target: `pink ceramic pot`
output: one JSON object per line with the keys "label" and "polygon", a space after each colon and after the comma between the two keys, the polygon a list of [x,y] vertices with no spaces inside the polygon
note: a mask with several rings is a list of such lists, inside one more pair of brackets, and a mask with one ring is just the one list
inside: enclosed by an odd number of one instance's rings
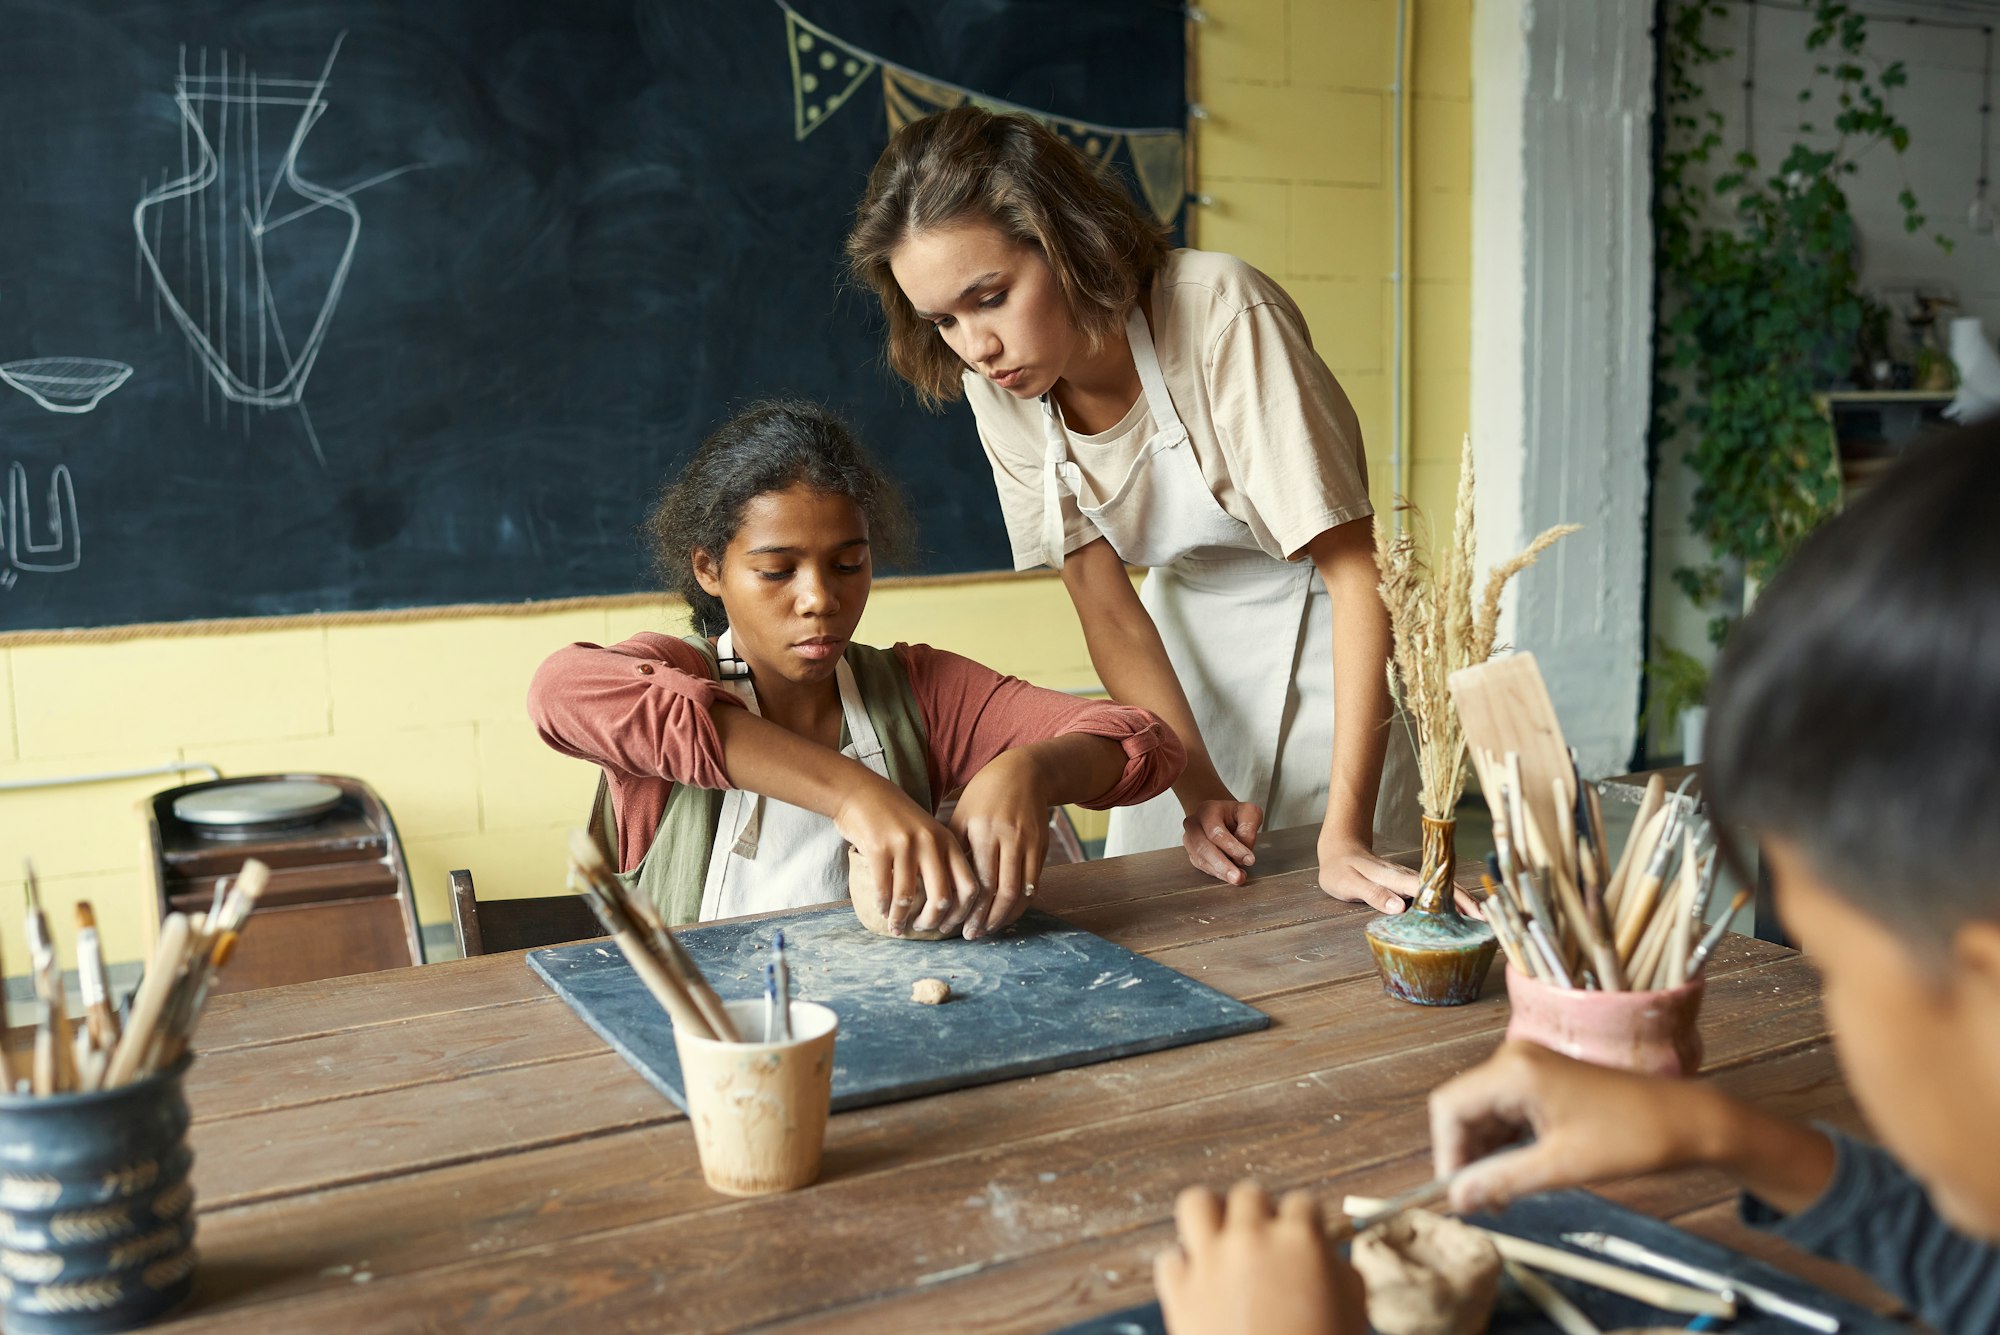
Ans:
{"label": "pink ceramic pot", "polygon": [[1529,1041],[1585,1062],[1665,1076],[1690,1076],[1700,1069],[1703,1052],[1697,1021],[1705,982],[1701,976],[1673,989],[1642,992],[1610,992],[1560,988],[1528,977],[1508,967],[1505,974],[1511,1012],[1506,1038]]}

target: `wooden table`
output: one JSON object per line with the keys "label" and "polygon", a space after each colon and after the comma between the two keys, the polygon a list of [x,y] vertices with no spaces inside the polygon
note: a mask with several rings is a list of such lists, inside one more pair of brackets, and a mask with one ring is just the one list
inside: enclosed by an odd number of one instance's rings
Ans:
{"label": "wooden table", "polygon": [[[688,1123],[544,987],[515,954],[220,997],[212,1003],[190,1082],[199,1206],[200,1296],[172,1327],[210,1331],[573,1330],[1040,1331],[1150,1298],[1150,1256],[1170,1239],[1171,1202],[1182,1186],[1256,1176],[1271,1188],[1390,1194],[1429,1176],[1426,1092],[1491,1052],[1507,1017],[1496,974],[1481,1003],[1442,1011],[1399,1005],[1381,993],[1361,931],[1369,913],[1315,889],[1311,830],[1269,836],[1256,880],[1239,890],[1201,878],[1177,851],[1048,870],[1037,903],[1265,1010],[1275,1023],[1257,1034],[838,1115],[829,1127],[822,1181],[805,1192],[745,1202],[704,1187]],[[1857,1117],[1832,1061],[1814,973],[1791,951],[1732,937],[1712,963],[1703,1026],[1710,1069],[1723,1087],[1790,1114],[1853,1125]],[[1728,1187],[1714,1175],[1682,1174],[1612,1190],[1625,1203],[1741,1245]]]}

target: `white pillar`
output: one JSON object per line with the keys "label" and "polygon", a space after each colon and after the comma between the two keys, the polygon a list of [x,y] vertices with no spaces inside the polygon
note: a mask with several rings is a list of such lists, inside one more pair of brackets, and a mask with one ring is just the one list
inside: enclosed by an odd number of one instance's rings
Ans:
{"label": "white pillar", "polygon": [[1473,248],[1471,419],[1479,486],[1481,560],[1504,559],[1548,525],[1574,521],[1587,527],[1555,547],[1511,589],[1500,640],[1536,652],[1565,730],[1587,776],[1623,771],[1634,745],[1641,666],[1652,310],[1652,261],[1650,224],[1653,0],[1479,0],[1474,17]]}

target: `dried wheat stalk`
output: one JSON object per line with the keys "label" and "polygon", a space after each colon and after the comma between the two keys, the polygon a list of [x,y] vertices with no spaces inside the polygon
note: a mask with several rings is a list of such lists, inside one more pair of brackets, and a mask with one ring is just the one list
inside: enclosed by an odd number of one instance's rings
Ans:
{"label": "dried wheat stalk", "polygon": [[1473,455],[1468,435],[1463,445],[1452,534],[1431,560],[1423,516],[1405,500],[1398,505],[1410,518],[1400,533],[1378,524],[1377,551],[1381,594],[1390,615],[1394,644],[1387,670],[1390,691],[1412,731],[1421,777],[1420,799],[1425,815],[1436,820],[1451,819],[1465,785],[1467,756],[1463,732],[1446,683],[1451,673],[1488,659],[1494,652],[1502,591],[1509,580],[1534,563],[1543,551],[1581,526],[1572,524],[1551,527],[1540,534],[1521,552],[1490,570],[1478,608],[1473,603],[1475,524]]}

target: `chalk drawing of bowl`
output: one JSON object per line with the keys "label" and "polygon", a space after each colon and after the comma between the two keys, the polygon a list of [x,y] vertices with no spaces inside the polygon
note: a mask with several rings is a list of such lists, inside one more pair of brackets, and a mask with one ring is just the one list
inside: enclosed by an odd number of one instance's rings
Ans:
{"label": "chalk drawing of bowl", "polygon": [[121,386],[133,373],[132,366],[120,362],[94,358],[49,357],[23,360],[0,364],[0,378],[51,412],[77,414],[91,411],[105,397]]}

